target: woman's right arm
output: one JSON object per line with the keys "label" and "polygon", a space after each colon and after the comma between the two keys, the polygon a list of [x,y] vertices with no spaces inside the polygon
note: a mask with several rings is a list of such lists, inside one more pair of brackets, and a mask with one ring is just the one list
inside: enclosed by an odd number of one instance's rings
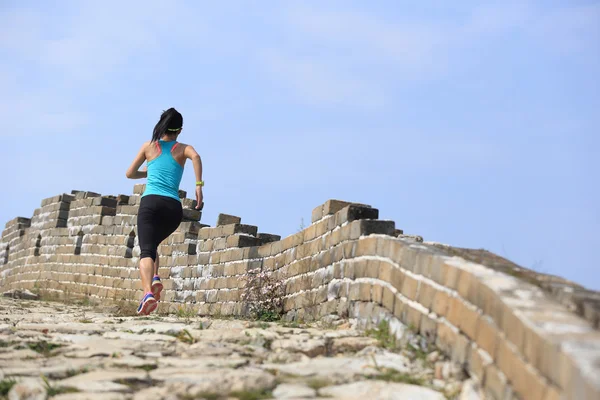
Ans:
{"label": "woman's right arm", "polygon": [[191,145],[187,145],[184,150],[184,156],[192,161],[194,169],[196,180],[196,196],[197,204],[196,209],[202,209],[203,195],[202,190],[203,184],[197,184],[202,181],[202,162],[200,156],[196,151]]}

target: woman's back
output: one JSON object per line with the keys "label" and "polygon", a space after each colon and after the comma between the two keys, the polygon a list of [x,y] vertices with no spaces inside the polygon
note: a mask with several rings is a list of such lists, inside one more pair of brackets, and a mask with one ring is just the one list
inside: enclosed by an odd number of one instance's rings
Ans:
{"label": "woman's back", "polygon": [[[178,192],[182,177],[184,168],[175,158],[174,153],[182,145],[175,141],[168,141],[160,140],[155,142],[151,142],[149,146],[155,146],[155,149],[150,149],[154,157],[148,160],[147,181],[145,192],[142,196],[153,195],[161,195],[179,200]],[[184,158],[183,163],[186,163]]]}

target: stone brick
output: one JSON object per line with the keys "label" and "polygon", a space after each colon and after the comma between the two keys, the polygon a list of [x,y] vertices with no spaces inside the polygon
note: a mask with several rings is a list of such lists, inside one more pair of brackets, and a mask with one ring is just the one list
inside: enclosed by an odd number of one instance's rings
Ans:
{"label": "stone brick", "polygon": [[335,219],[335,225],[341,225],[347,222],[364,219],[368,219],[375,220],[379,218],[379,213],[377,209],[366,206],[352,205],[348,205],[342,209],[336,214]]}
{"label": "stone brick", "polygon": [[428,309],[432,310],[432,305],[436,290],[429,282],[425,281],[421,281],[419,291],[417,298],[417,301],[422,305]]}
{"label": "stone brick", "polygon": [[257,236],[259,240],[260,238],[261,243],[268,243],[277,241],[281,240],[281,236],[279,235],[270,234],[266,233],[258,233]]}
{"label": "stone brick", "polygon": [[323,205],[321,205],[314,208],[311,214],[311,222],[313,223],[319,220],[323,217]]}
{"label": "stone brick", "polygon": [[420,281],[411,276],[407,274],[404,277],[402,285],[402,294],[406,297],[412,300],[416,300]]}
{"label": "stone brick", "polygon": [[452,289],[456,289],[458,284],[458,279],[460,275],[461,270],[450,262],[446,262],[441,265],[442,271],[442,276],[443,282],[442,284],[446,287]]}
{"label": "stone brick", "polygon": [[372,288],[372,301],[379,304],[382,304],[383,296],[383,286],[376,284],[374,284]]}
{"label": "stone brick", "polygon": [[507,380],[504,374],[493,364],[486,366],[485,373],[485,383],[484,388],[485,392],[490,399],[497,400],[504,400],[507,391],[508,385]]}
{"label": "stone brick", "polygon": [[391,312],[394,312],[394,308],[395,296],[394,294],[388,287],[384,286],[383,289],[382,300],[382,304],[384,308]]}
{"label": "stone brick", "polygon": [[236,233],[244,233],[248,235],[255,236],[258,232],[258,227],[253,225],[235,224],[231,224],[229,225],[224,225],[221,227],[223,231],[222,232],[224,236],[232,235]]}
{"label": "stone brick", "polygon": [[467,369],[470,375],[476,377],[481,384],[485,381],[485,370],[487,366],[492,364],[493,361],[489,354],[480,348],[479,348],[472,342],[471,347],[469,354],[469,359],[467,362]]}
{"label": "stone brick", "polygon": [[385,261],[381,261],[379,265],[378,272],[378,279],[384,282],[392,284],[392,265]]}
{"label": "stone brick", "polygon": [[438,321],[433,314],[423,314],[421,318],[419,332],[427,341],[430,344],[434,344],[436,340]]}
{"label": "stone brick", "polygon": [[502,330],[507,336],[509,340],[519,348],[524,348],[525,326],[523,322],[520,318],[515,315],[515,310],[506,304],[502,304],[501,326]]}
{"label": "stone brick", "polygon": [[358,220],[348,224],[351,226],[350,235],[350,239],[357,239],[362,236],[373,234],[379,234],[392,235],[395,228],[395,224],[394,221],[370,220]]}
{"label": "stone brick", "polygon": [[494,359],[495,357],[499,335],[498,329],[492,319],[488,316],[482,316],[479,320],[478,328],[476,336],[476,341],[478,346],[484,350]]}
{"label": "stone brick", "polygon": [[260,239],[254,237],[243,235],[234,235],[228,236],[226,242],[228,247],[243,247],[260,246]]}
{"label": "stone brick", "polygon": [[458,328],[451,325],[445,320],[441,320],[438,324],[437,332],[436,345],[439,348],[446,354],[451,354],[456,341],[457,336],[459,335]]}
{"label": "stone brick", "polygon": [[530,365],[525,362],[519,353],[518,349],[511,343],[506,340],[501,340],[496,355],[498,368],[505,374],[515,390],[519,394],[521,398],[525,398],[535,400],[543,400],[547,385],[537,371]]}
{"label": "stone brick", "polygon": [[349,202],[332,199],[329,199],[323,206],[323,216],[332,215],[336,213],[342,209],[350,204]]}
{"label": "stone brick", "polygon": [[436,290],[433,300],[432,307],[433,312],[440,316],[447,316],[448,305],[450,300],[450,295],[448,292],[441,290]]}
{"label": "stone brick", "polygon": [[371,301],[371,286],[373,286],[369,283],[364,282],[360,282],[359,293],[359,300],[364,301]]}
{"label": "stone brick", "polygon": [[367,237],[359,239],[356,245],[355,254],[356,257],[365,256],[372,256],[376,255],[376,251],[377,245],[379,238],[375,237]]}
{"label": "stone brick", "polygon": [[402,290],[403,286],[403,282],[405,278],[405,275],[403,271],[399,268],[395,266],[391,266],[391,278],[390,282],[393,287],[400,292]]}
{"label": "stone brick", "polygon": [[217,226],[233,224],[240,224],[241,222],[241,218],[236,216],[221,213],[221,214],[218,215],[217,222]]}

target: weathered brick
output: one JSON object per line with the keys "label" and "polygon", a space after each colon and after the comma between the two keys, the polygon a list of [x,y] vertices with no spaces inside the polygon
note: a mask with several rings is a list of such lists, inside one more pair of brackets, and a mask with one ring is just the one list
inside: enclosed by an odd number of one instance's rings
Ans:
{"label": "weathered brick", "polygon": [[498,368],[505,374],[520,397],[535,400],[543,400],[547,385],[537,371],[523,360],[516,346],[506,340],[500,340],[496,355]]}
{"label": "weathered brick", "polygon": [[355,257],[366,256],[373,256],[377,254],[376,251],[378,240],[381,240],[377,237],[367,237],[359,239],[356,245],[355,252]]}
{"label": "weathered brick", "polygon": [[335,220],[335,225],[341,225],[345,223],[357,220],[366,219],[376,220],[379,216],[379,213],[377,209],[366,206],[352,205],[348,205],[336,213]]}
{"label": "weathered brick", "polygon": [[436,290],[432,285],[432,284],[424,280],[420,284],[419,293],[418,291],[417,301],[422,305],[428,309],[432,310],[432,305]]}
{"label": "weathered brick", "polygon": [[448,292],[441,290],[436,290],[433,300],[432,307],[433,312],[440,316],[447,316],[448,305],[450,301],[450,295]]}
{"label": "weathered brick", "polygon": [[233,224],[240,224],[241,222],[241,218],[236,216],[221,213],[221,214],[218,215],[217,222],[217,226]]}
{"label": "weathered brick", "polygon": [[383,289],[382,300],[382,304],[384,308],[391,312],[394,312],[394,308],[395,296],[393,292],[386,286],[384,286]]}
{"label": "weathered brick", "polygon": [[497,400],[504,400],[508,385],[506,377],[494,364],[491,364],[486,367],[485,372],[485,384],[484,388],[487,395],[490,399]]}
{"label": "weathered brick", "polygon": [[404,277],[402,285],[402,294],[406,297],[412,300],[416,300],[417,295],[420,281],[411,276],[407,274]]}
{"label": "weathered brick", "polygon": [[492,359],[495,357],[497,346],[499,333],[497,328],[495,324],[492,319],[488,316],[482,316],[479,321],[476,339],[477,344],[490,355]]}
{"label": "weathered brick", "polygon": [[467,369],[470,375],[476,377],[481,384],[485,381],[485,370],[493,361],[489,354],[482,349],[477,347],[473,342],[469,353],[469,359],[467,362]]}

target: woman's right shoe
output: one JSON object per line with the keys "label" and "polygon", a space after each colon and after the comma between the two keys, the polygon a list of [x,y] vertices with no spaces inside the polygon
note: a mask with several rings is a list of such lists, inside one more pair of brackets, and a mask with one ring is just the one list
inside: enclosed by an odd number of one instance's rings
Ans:
{"label": "woman's right shoe", "polygon": [[157,301],[153,295],[152,293],[147,293],[143,298],[138,307],[137,312],[138,315],[148,315],[157,308]]}
{"label": "woman's right shoe", "polygon": [[157,301],[160,301],[161,293],[163,289],[163,285],[160,279],[160,277],[156,276],[154,277],[153,277],[151,289],[152,289],[152,293]]}

